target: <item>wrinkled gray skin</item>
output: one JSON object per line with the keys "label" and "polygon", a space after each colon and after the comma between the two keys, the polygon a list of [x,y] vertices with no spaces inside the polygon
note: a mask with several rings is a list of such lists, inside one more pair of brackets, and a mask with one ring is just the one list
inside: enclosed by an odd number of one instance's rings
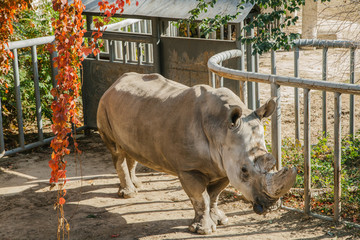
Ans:
{"label": "wrinkled gray skin", "polygon": [[225,88],[214,89],[206,85],[198,85],[191,88],[164,78],[157,74],[151,74],[143,75],[135,73],[127,73],[118,79],[105,93],[100,100],[97,117],[97,125],[102,138],[111,153],[120,181],[119,195],[124,198],[133,197],[141,183],[135,175],[136,161],[156,170],[178,176],[185,191],[192,202],[195,212],[194,222],[189,227],[190,231],[202,234],[209,234],[216,230],[216,224],[225,224],[229,221],[224,212],[218,209],[217,202],[220,192],[230,183],[241,192],[253,205],[255,213],[262,214],[284,194],[288,191],[295,181],[296,168],[289,170],[285,168],[278,172],[271,172],[276,160],[267,151],[265,145],[263,127],[260,119],[271,115],[276,107],[276,102],[272,99],[268,100],[266,104],[254,111],[249,110],[234,93]]}

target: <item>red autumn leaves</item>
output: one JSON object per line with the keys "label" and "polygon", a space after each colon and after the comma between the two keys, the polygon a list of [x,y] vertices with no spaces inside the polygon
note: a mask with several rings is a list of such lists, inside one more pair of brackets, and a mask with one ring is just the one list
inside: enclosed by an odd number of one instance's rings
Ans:
{"label": "red autumn leaves", "polygon": [[[104,20],[100,21],[94,18],[94,25],[97,30],[92,33],[92,41],[89,41],[88,46],[83,45],[83,37],[85,32],[84,25],[85,21],[82,17],[82,13],[85,8],[81,0],[75,0],[70,6],[66,0],[53,0],[53,7],[59,14],[59,20],[54,19],[52,24],[55,30],[56,48],[58,55],[55,59],[55,65],[58,69],[58,75],[56,76],[57,86],[51,92],[54,97],[54,101],[51,107],[53,111],[53,119],[52,131],[56,136],[52,141],[50,146],[54,149],[48,166],[52,169],[50,183],[57,183],[60,179],[64,184],[66,181],[66,162],[63,158],[70,153],[68,137],[68,133],[72,135],[71,123],[75,126],[79,124],[78,115],[78,102],[80,85],[80,81],[78,73],[81,67],[83,58],[92,53],[96,56],[100,52],[99,48],[96,44],[98,39],[102,37],[102,28],[110,22],[110,17],[117,13],[123,13],[125,4],[130,4],[130,0],[118,0],[112,4],[105,0],[103,0],[98,3],[100,11],[104,14]],[[59,197],[59,204],[63,205],[65,202],[63,191],[63,195]],[[80,153],[75,140],[75,151]]]}

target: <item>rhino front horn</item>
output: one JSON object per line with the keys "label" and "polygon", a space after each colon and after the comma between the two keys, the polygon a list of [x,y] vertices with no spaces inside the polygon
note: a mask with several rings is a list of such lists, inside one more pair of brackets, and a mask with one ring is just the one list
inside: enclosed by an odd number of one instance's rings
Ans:
{"label": "rhino front horn", "polygon": [[266,174],[265,184],[266,188],[266,191],[269,196],[273,198],[278,198],[280,197],[290,190],[290,189],[294,184],[296,180],[297,169],[295,167],[290,169],[289,170],[286,166],[279,171],[274,173],[270,173]]}

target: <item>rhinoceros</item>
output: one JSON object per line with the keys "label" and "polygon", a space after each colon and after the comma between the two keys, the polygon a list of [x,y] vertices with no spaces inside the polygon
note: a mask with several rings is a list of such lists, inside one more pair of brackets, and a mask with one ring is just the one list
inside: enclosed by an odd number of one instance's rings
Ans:
{"label": "rhinoceros", "polygon": [[126,198],[133,197],[141,183],[135,174],[136,161],[155,170],[178,176],[183,188],[190,199],[195,211],[195,218],[189,227],[190,231],[202,234],[209,234],[216,230],[216,224],[227,224],[228,218],[217,206],[218,197],[221,192],[229,183],[237,189],[252,203],[254,211],[258,214],[263,214],[284,194],[291,188],[295,181],[296,169],[283,168],[279,171],[274,172],[275,158],[267,151],[264,140],[264,130],[260,119],[270,116],[276,107],[276,99],[270,99],[262,106],[254,111],[248,109],[238,96],[226,88],[215,89],[206,85],[198,85],[191,87],[169,80],[158,74],[148,74],[126,73],[119,78],[104,94],[99,103],[97,115],[97,122],[98,130],[105,144],[110,151],[120,181],[119,196]]}

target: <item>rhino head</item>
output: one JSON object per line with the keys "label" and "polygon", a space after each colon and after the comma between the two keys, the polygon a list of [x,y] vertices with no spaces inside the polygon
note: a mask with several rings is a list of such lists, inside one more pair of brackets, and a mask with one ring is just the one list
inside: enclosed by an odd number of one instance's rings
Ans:
{"label": "rhino head", "polygon": [[258,214],[263,214],[283,195],[292,187],[295,182],[297,171],[295,167],[291,169],[283,168],[278,172],[273,171],[276,161],[274,157],[267,151],[264,139],[264,128],[261,119],[268,117],[273,113],[277,105],[275,99],[269,99],[264,105],[254,111],[244,109],[245,105],[239,106],[237,105],[228,107],[228,127],[225,139],[223,150],[224,167],[230,183],[237,189],[252,203],[254,211]]}

